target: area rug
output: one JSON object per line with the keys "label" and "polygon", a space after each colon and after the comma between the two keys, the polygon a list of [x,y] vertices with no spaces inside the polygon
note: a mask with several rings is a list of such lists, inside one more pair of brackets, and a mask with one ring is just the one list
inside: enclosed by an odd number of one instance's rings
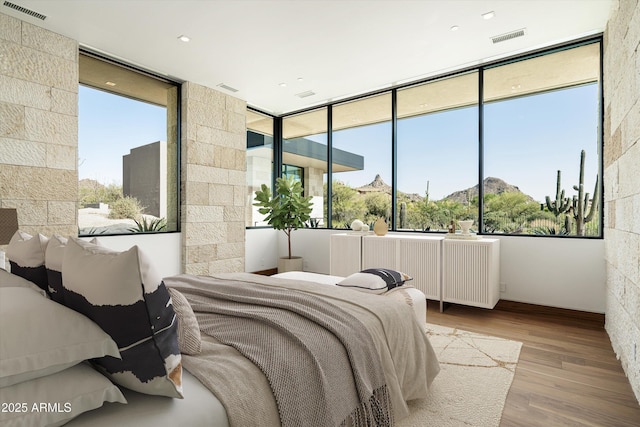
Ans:
{"label": "area rug", "polygon": [[499,425],[507,394],[512,383],[522,343],[499,338],[431,324],[427,324],[427,333],[440,362],[441,371],[432,383],[428,399],[409,402],[411,415],[397,423],[397,427],[421,427],[425,426],[452,427],[457,426],[490,427]]}

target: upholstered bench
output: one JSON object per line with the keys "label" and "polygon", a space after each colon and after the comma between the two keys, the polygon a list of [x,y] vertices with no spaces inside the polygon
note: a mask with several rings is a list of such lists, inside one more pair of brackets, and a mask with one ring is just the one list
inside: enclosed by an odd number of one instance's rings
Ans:
{"label": "upholstered bench", "polygon": [[[419,290],[409,285],[403,285],[380,295],[390,298],[398,299],[407,303],[412,307],[419,323],[426,328],[426,316],[427,312],[425,295]],[[286,279],[301,280],[327,285],[335,285],[345,277],[328,275],[316,273],[297,271],[289,271],[291,272],[279,273],[272,276]]]}

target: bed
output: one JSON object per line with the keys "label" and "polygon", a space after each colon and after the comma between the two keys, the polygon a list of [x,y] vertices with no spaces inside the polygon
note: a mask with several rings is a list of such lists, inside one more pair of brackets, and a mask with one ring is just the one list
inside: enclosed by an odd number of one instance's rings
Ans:
{"label": "bed", "polygon": [[[6,372],[7,361],[16,361],[6,351],[5,328],[15,326],[17,321],[4,312],[29,312],[25,307],[16,307],[16,301],[44,306],[37,311],[57,310],[43,320],[58,327],[32,334],[33,341],[46,341],[48,335],[85,336],[91,331],[64,332],[86,323],[101,326],[94,332],[99,349],[87,354],[84,343],[73,343],[65,348],[81,345],[73,361],[42,369],[32,378],[20,378],[0,388],[1,402],[27,403],[26,407],[12,406],[13,413],[2,413],[0,420],[8,425],[38,425],[99,426],[124,425],[147,426],[166,425],[168,419],[190,426],[315,425],[340,425],[332,416],[357,426],[361,417],[374,417],[364,423],[376,425],[391,425],[408,414],[406,401],[428,397],[428,387],[440,368],[420,322],[421,304],[409,304],[406,292],[390,297],[329,285],[336,277],[301,273],[271,277],[240,273],[209,277],[182,275],[161,279],[153,276],[152,263],[136,248],[120,253],[75,239],[53,238],[44,245],[41,238],[37,245],[45,252],[42,267],[50,274],[47,288],[0,269],[0,308],[2,313],[2,377]],[[101,325],[103,312],[93,321],[77,321],[78,310],[67,307],[59,292],[84,293],[79,304],[94,301],[83,315],[92,315],[100,298],[114,298],[96,292],[95,287],[129,286],[123,271],[134,271],[146,282],[160,281],[158,286],[144,290],[146,309],[164,325],[155,324],[154,347],[162,346],[164,341],[171,341],[161,355],[166,375],[139,383],[126,382],[141,375],[133,366],[134,376],[110,372],[110,367],[143,350],[114,345],[117,337],[108,336],[109,326]],[[311,380],[318,372],[306,368],[306,361],[297,366],[299,348],[314,347],[307,357],[313,363],[327,361],[337,370],[320,381]],[[328,392],[314,400],[331,409],[306,408],[309,399],[301,399],[294,411],[286,409],[295,394],[319,396],[314,389],[327,385]],[[290,316],[303,316],[315,318],[313,322],[268,334],[265,324],[277,323],[290,324]],[[31,395],[28,386],[50,379],[51,395]],[[300,391],[274,384],[282,371],[289,372]],[[100,384],[92,392],[92,402],[80,388],[98,371]],[[46,251],[56,247],[65,254],[63,265],[46,262]],[[257,336],[270,337],[263,340],[268,351],[253,343],[261,339],[236,337],[254,329]],[[239,304],[259,313],[258,320],[245,314],[229,314]],[[278,310],[255,308],[262,299],[277,301]],[[23,273],[39,267],[17,261],[10,266]],[[279,350],[285,355],[274,368],[266,365]],[[359,407],[338,409],[342,401],[356,399]],[[317,322],[331,332],[316,339]],[[149,301],[162,300],[162,313],[156,313]],[[338,370],[344,353],[351,368]],[[186,301],[187,315],[177,303],[178,296]],[[380,403],[388,406],[387,414],[373,409]],[[62,380],[73,396],[61,394]],[[308,340],[303,347],[287,347],[300,340]],[[34,403],[45,403],[44,410],[34,412]],[[164,309],[176,314],[170,320],[165,320]],[[274,342],[285,345],[284,350],[269,347]],[[325,353],[321,350],[325,345],[329,348],[345,348]],[[356,379],[344,382],[345,373]],[[26,243],[35,237],[21,235]],[[171,380],[180,370],[180,381]],[[66,324],[62,319],[66,316],[74,317]],[[296,420],[297,412],[308,415]],[[145,364],[151,364],[153,359],[145,357]],[[115,305],[123,305],[123,301],[110,301]],[[42,317],[30,313],[28,319]],[[87,285],[86,275],[94,279]],[[15,414],[24,408],[29,413]],[[196,340],[198,352],[192,349]]]}

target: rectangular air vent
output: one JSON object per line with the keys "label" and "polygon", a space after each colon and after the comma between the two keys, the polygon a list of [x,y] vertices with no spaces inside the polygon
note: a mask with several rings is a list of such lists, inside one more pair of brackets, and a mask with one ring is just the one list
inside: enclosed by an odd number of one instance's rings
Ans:
{"label": "rectangular air vent", "polygon": [[491,39],[494,44],[498,43],[515,38],[520,37],[525,35],[525,28],[513,31],[512,31],[508,33],[492,37],[491,38]]}
{"label": "rectangular air vent", "polygon": [[234,93],[239,91],[236,89],[227,85],[223,83],[221,83],[216,86],[219,87]]}
{"label": "rectangular air vent", "polygon": [[46,16],[37,12],[34,11],[15,4],[8,1],[4,1],[3,5],[7,7],[11,8],[15,10],[31,16],[37,18],[41,20],[45,20]]}
{"label": "rectangular air vent", "polygon": [[303,92],[294,95],[300,98],[304,98],[315,95],[316,93],[310,90]]}

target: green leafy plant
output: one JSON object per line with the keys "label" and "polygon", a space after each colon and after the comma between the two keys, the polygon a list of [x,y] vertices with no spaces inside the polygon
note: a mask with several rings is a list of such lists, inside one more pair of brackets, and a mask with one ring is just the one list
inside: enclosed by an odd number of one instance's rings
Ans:
{"label": "green leafy plant", "polygon": [[309,220],[312,208],[311,196],[304,196],[302,184],[291,177],[287,178],[277,178],[276,183],[276,193],[272,195],[271,190],[263,183],[260,190],[255,191],[255,203],[253,205],[259,207],[258,212],[266,216],[265,221],[275,229],[284,231],[288,240],[288,258],[292,259],[291,248],[291,231],[305,227],[305,222]]}
{"label": "green leafy plant", "polygon": [[166,226],[166,218],[158,218],[142,217],[140,220],[134,219],[136,227],[129,228],[129,231],[134,232],[159,232],[165,230]]}

